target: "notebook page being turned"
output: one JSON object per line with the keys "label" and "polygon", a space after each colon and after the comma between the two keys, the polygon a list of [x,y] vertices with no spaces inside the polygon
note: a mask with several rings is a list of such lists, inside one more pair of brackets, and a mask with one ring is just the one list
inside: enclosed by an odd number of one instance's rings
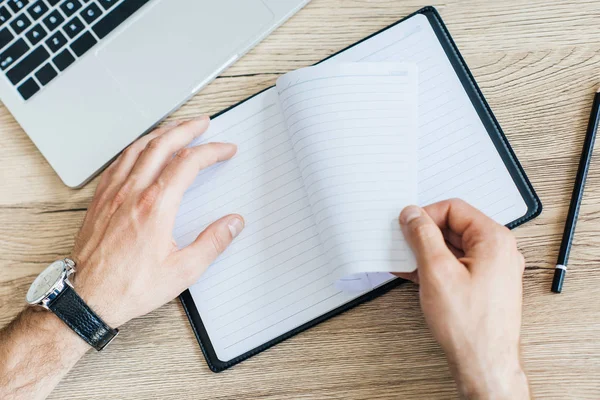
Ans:
{"label": "notebook page being turned", "polygon": [[415,260],[402,235],[398,222],[398,213],[405,205],[417,203],[417,72],[414,64],[390,63],[344,63],[305,68],[286,74],[277,81],[279,102],[302,174],[325,253],[330,264],[334,278],[339,278],[338,286],[345,289],[362,290],[373,288],[365,272],[410,272],[416,268]]}

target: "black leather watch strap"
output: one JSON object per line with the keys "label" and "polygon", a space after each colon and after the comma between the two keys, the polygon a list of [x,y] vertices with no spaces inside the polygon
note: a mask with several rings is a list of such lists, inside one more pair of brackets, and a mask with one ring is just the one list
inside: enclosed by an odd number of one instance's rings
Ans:
{"label": "black leather watch strap", "polygon": [[56,314],[61,319],[83,339],[98,351],[102,350],[118,333],[118,329],[113,329],[106,324],[99,316],[95,314],[70,286],[66,285],[59,295],[48,304],[48,308]]}

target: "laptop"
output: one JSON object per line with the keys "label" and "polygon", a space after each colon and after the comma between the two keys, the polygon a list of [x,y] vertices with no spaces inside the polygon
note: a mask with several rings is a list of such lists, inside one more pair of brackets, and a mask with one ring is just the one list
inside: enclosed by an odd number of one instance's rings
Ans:
{"label": "laptop", "polygon": [[82,186],[134,140],[150,130],[276,28],[311,0],[1,0],[0,5],[0,67],[3,77],[0,81],[0,98],[66,185],[74,188]]}

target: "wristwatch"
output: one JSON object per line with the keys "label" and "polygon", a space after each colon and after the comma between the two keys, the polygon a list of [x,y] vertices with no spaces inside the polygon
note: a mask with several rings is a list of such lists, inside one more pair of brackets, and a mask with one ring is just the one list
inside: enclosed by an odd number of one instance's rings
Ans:
{"label": "wristwatch", "polygon": [[107,346],[118,334],[118,329],[114,329],[107,325],[79,296],[74,289],[69,277],[75,273],[75,262],[68,258],[56,261],[49,266],[36,278],[27,292],[26,299],[29,304],[42,306],[55,314],[84,340],[98,351]]}

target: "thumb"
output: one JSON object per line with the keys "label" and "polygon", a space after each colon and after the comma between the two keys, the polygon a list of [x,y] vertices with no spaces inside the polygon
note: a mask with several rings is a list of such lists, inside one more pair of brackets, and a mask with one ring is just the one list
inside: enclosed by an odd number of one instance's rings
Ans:
{"label": "thumb", "polygon": [[452,264],[456,261],[455,257],[447,246],[441,230],[424,210],[416,206],[407,206],[401,213],[399,218],[402,231],[409,245],[412,249],[416,257],[420,276],[423,274],[429,274],[435,266],[441,263]]}
{"label": "thumb", "polygon": [[196,239],[193,243],[175,253],[176,263],[182,265],[184,275],[189,278],[191,283],[195,282],[206,269],[231,243],[241,232],[244,227],[244,220],[240,215],[233,214],[224,217],[216,221],[207,227]]}

